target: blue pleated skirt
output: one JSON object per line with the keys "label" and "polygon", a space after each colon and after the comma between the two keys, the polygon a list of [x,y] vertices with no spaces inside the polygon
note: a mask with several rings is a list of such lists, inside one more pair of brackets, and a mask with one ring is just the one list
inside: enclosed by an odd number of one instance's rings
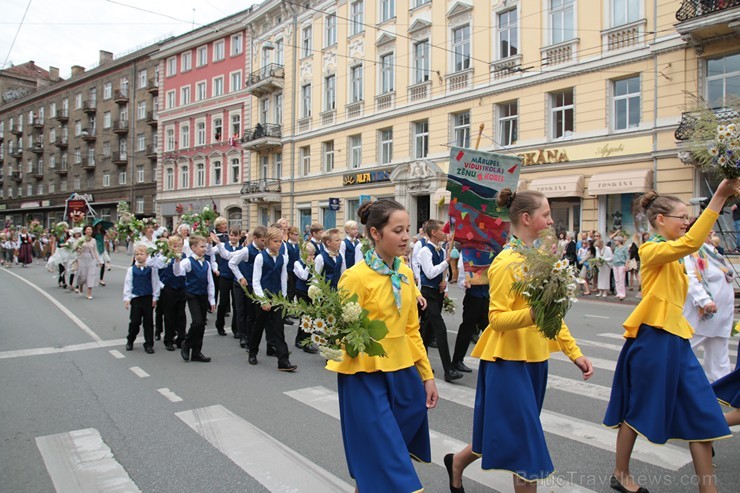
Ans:
{"label": "blue pleated skirt", "polygon": [[509,471],[526,481],[533,481],[550,476],[555,471],[548,450],[540,418],[547,384],[548,362],[531,363],[498,359],[494,361],[480,361],[474,412],[472,451],[482,458],[482,470],[496,469]]}
{"label": "blue pleated skirt", "polygon": [[354,478],[360,493],[408,493],[422,491],[422,486],[410,459],[431,463],[431,451],[426,402],[426,393],[418,371],[414,366],[406,369],[389,372],[357,373],[352,375],[338,374],[338,388],[341,424],[345,453],[350,475]]}
{"label": "blue pleated skirt", "polygon": [[727,437],[731,434],[709,382],[688,341],[666,331],[642,324],[636,338],[627,339],[621,351],[616,367],[610,399],[603,423],[607,426],[615,427],[625,423],[650,441],[659,444],[664,444],[671,439],[679,439],[689,441],[706,441]]}
{"label": "blue pleated skirt", "polygon": [[724,404],[736,408],[740,408],[740,369],[737,369],[724,377],[712,383],[712,387],[718,400]]}

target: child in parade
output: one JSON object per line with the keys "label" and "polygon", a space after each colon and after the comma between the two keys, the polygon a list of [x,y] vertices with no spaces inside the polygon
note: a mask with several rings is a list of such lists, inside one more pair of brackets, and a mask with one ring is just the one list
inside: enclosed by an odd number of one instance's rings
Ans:
{"label": "child in parade", "polygon": [[655,232],[652,237],[639,248],[643,299],[624,323],[626,341],[619,356],[604,424],[619,429],[616,446],[616,463],[611,483],[612,488],[623,492],[648,491],[637,485],[630,473],[629,464],[631,453],[638,433],[654,443],[663,444],[670,439],[688,440],[699,485],[699,492],[717,492],[711,462],[711,441],[731,434],[703,370],[692,350],[689,341],[694,331],[682,314],[688,283],[683,258],[699,249],[716,221],[725,202],[738,188],[738,180],[722,180],[709,203],[692,228],[687,231],[689,222],[688,207],[677,198],[649,192],[641,197],[640,204]]}
{"label": "child in parade", "polygon": [[[233,252],[241,249],[239,242],[240,230],[236,228],[232,228],[226,236],[227,241],[223,243],[222,239],[224,235],[212,234],[212,240],[216,246],[216,250],[215,255],[218,268],[218,284],[219,298],[216,321],[216,328],[219,335],[225,336],[225,321],[226,313],[231,310],[230,305],[232,305],[234,314],[236,313],[235,299],[237,293],[233,291],[235,279],[234,275],[228,265],[229,259],[223,252],[224,249],[229,252]],[[235,338],[238,338],[236,315],[231,320],[231,330]],[[218,218],[216,221],[218,227]]]}
{"label": "child in parade", "polygon": [[186,287],[187,303],[191,318],[191,324],[181,348],[181,355],[184,361],[210,362],[212,358],[202,355],[203,334],[204,336],[206,313],[215,311],[215,291],[211,266],[205,258],[206,246],[206,239],[193,234],[190,238],[190,247],[193,255],[181,260],[176,258],[173,268],[173,273],[177,276],[186,276]]}
{"label": "child in parade", "polygon": [[[287,297],[287,271],[288,255],[280,253],[282,245],[283,233],[279,228],[270,228],[267,232],[265,238],[266,247],[254,260],[253,272],[251,286],[256,297],[263,297],[267,293],[275,294],[280,293]],[[250,332],[248,346],[249,357],[248,361],[252,366],[257,364],[257,355],[263,332],[271,335],[269,343],[275,348],[279,371],[293,372],[297,369],[297,365],[292,364],[289,359],[289,351],[285,340],[282,310],[272,306],[268,303],[262,303],[256,311],[254,326]]]}
{"label": "child in parade", "polygon": [[340,245],[339,252],[343,260],[343,264],[342,271],[346,270],[352,267],[357,263],[362,262],[362,254],[360,241],[358,239],[359,229],[356,221],[351,220],[346,222],[344,226],[345,234],[345,238]]}
{"label": "child in parade", "polygon": [[[175,346],[180,349],[186,337],[186,311],[187,299],[185,278],[174,274],[174,261],[167,262],[163,255],[158,255],[153,265],[158,269],[159,279],[161,283],[161,290],[158,305],[162,310],[164,318],[164,346],[167,351],[175,351]],[[182,252],[183,240],[179,235],[172,235],[167,240],[170,248],[183,259],[187,256]]]}
{"label": "child in parade", "polygon": [[231,256],[228,265],[235,277],[235,283],[233,292],[235,297],[235,306],[237,322],[237,332],[240,337],[240,347],[247,348],[250,331],[254,323],[256,304],[246,296],[243,287],[251,294],[253,293],[251,283],[255,258],[265,248],[265,236],[268,230],[263,226],[257,226],[252,233],[252,242],[241,249],[230,253],[223,253],[227,250],[222,247],[218,247],[220,253],[226,257]]}
{"label": "child in parade", "polygon": [[463,256],[461,254],[458,263],[458,286],[464,291],[462,321],[459,327],[452,358],[451,367],[460,372],[471,373],[472,371],[463,361],[471,342],[477,334],[483,331],[488,326],[488,309],[490,302],[490,288],[488,284],[481,284],[471,285],[465,273]]}
{"label": "child in parade", "polygon": [[368,310],[370,319],[383,320],[390,331],[381,342],[388,357],[372,357],[361,353],[353,359],[345,353],[341,362],[329,361],[326,368],[337,373],[341,426],[346,458],[350,475],[355,479],[358,492],[380,491],[390,493],[405,493],[419,491],[423,488],[410,459],[430,463],[431,457],[427,410],[437,406],[438,396],[433,374],[419,331],[417,303],[419,292],[414,283],[412,270],[400,261],[409,241],[410,218],[403,206],[394,200],[380,200],[363,204],[357,212],[375,248],[365,254],[364,261],[343,274],[339,286],[351,295],[357,295],[359,305]]}
{"label": "child in parade", "polygon": [[289,263],[288,264],[288,298],[292,300],[296,295],[296,281],[297,281],[293,266],[294,266],[296,261],[300,260],[300,254],[299,231],[297,227],[288,227],[288,239],[285,243],[287,250]]}
{"label": "child in parade", "polygon": [[131,351],[143,321],[144,338],[145,336],[144,349],[147,354],[154,354],[153,319],[153,310],[156,306],[160,291],[160,281],[157,269],[147,265],[148,254],[146,245],[136,245],[134,249],[135,264],[129,267],[125,276],[123,292],[123,302],[126,309],[130,309],[130,319],[126,347],[126,351]]}
{"label": "child in parade", "polygon": [[513,246],[532,246],[542,230],[553,224],[548,201],[542,193],[537,191],[523,191],[514,193],[506,187],[497,194],[497,206],[508,208],[511,224],[511,236],[508,244],[496,257],[488,269],[490,292],[489,323],[472,352],[472,356],[481,358],[476,393],[472,443],[456,454],[448,454],[444,458],[452,493],[463,493],[462,475],[465,468],[478,458],[482,459],[483,470],[498,469],[512,471],[515,493],[536,492],[538,479],[547,478],[555,471],[548,451],[540,418],[547,382],[549,352],[562,350],[583,374],[584,379],[590,378],[593,372],[592,364],[581,352],[564,322],[555,340],[546,339],[535,325],[533,312],[525,298],[511,289],[523,260],[522,255],[514,250]]}
{"label": "child in parade", "polygon": [[322,240],[324,232],[324,228],[322,224],[315,223],[310,226],[310,236],[308,241],[314,244],[316,251],[317,256],[323,251],[323,247]]}
{"label": "child in parade", "polygon": [[[292,263],[293,269],[296,280],[295,295],[296,299],[303,300],[307,303],[311,303],[308,293],[308,289],[312,277],[309,265],[314,264],[315,254],[315,248],[312,242],[306,242],[304,247],[306,255],[306,263],[300,257]],[[310,337],[310,334],[306,333],[299,324],[296,334],[295,345],[308,353],[313,354],[318,353],[318,349],[313,345],[306,342]]]}
{"label": "child in parade", "polygon": [[323,274],[324,278],[328,281],[333,289],[337,289],[338,283],[342,273],[344,264],[343,259],[339,252],[342,241],[339,235],[339,229],[333,228],[325,232],[322,237],[322,243],[323,247],[318,249],[318,253],[315,259],[315,270],[318,276]]}

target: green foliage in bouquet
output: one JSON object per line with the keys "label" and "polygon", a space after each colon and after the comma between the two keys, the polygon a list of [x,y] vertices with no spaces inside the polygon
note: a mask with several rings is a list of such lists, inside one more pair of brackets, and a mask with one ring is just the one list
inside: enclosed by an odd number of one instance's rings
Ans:
{"label": "green foliage in bouquet", "polygon": [[692,121],[693,128],[689,141],[689,148],[693,157],[701,169],[715,174],[723,178],[731,179],[740,177],[740,99],[736,98],[727,102],[721,112],[722,116],[721,121],[713,109],[705,108],[697,112]]}
{"label": "green foliage in bouquet", "polygon": [[155,248],[148,248],[147,251],[148,255],[152,257],[160,253],[166,258],[166,262],[175,259],[180,258],[180,254],[175,249],[171,248],[167,240],[165,239],[157,239],[155,242]]}
{"label": "green foliage in bouquet", "polygon": [[373,248],[373,246],[369,238],[363,236],[360,240],[360,244],[361,252],[363,256],[369,251]]}
{"label": "green foliage in bouquet", "polygon": [[182,222],[190,225],[192,233],[198,235],[208,238],[215,219],[219,216],[209,207],[207,206],[203,208],[201,213],[182,214],[181,218]]}
{"label": "green foliage in bouquet", "polygon": [[515,281],[512,286],[512,291],[525,298],[533,312],[535,323],[543,336],[549,339],[555,339],[562,326],[562,321],[573,303],[577,301],[576,297],[579,281],[574,267],[565,259],[561,259],[556,250],[557,237],[553,230],[547,229],[540,234],[539,246],[535,247],[528,247],[522,243],[513,246],[514,250],[524,257],[524,261],[511,267],[517,269]]}
{"label": "green foliage in bouquet", "polygon": [[604,259],[602,258],[598,258],[594,257],[596,258],[591,258],[587,260],[586,259],[586,263],[591,270],[593,270],[594,273],[598,272],[600,268],[604,265]]}
{"label": "green foliage in bouquet", "polygon": [[127,202],[123,201],[120,201],[117,206],[117,213],[118,221],[115,226],[117,232],[121,239],[133,237],[139,235],[142,229],[142,223],[131,212]]}
{"label": "green foliage in bouquet", "polygon": [[83,237],[76,239],[72,238],[63,245],[62,244],[62,248],[72,252],[77,252],[81,250],[87,238]]}
{"label": "green foliage in bouquet", "polygon": [[69,229],[69,225],[66,221],[62,221],[54,225],[53,232],[58,240],[65,238],[66,234]]}
{"label": "green foliage in bouquet", "polygon": [[39,237],[44,233],[44,229],[39,220],[34,219],[29,223],[28,227],[28,231],[33,235],[37,237]]}
{"label": "green foliage in bouquet", "polygon": [[444,297],[443,300],[443,304],[442,311],[447,314],[454,315],[456,311],[456,306],[455,301],[448,297]]}

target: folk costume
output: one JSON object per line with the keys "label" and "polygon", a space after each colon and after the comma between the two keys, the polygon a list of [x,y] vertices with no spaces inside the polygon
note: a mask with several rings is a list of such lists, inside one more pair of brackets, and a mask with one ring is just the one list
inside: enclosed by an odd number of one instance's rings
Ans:
{"label": "folk costume", "polygon": [[320,253],[315,256],[315,270],[317,274],[323,274],[324,278],[329,282],[332,288],[336,290],[341,276],[344,271],[343,267],[344,263],[341,254],[337,253],[333,253],[324,248]]}
{"label": "folk costume", "polygon": [[339,252],[343,260],[343,266],[342,271],[346,270],[363,261],[361,243],[357,238],[351,239],[347,237],[340,244]]}
{"label": "folk costume", "polygon": [[27,265],[32,263],[33,259],[33,236],[29,233],[20,233],[18,236],[18,241],[19,245],[18,250],[18,262],[24,267]]}
{"label": "folk costume", "polygon": [[123,292],[123,300],[130,302],[130,320],[127,341],[131,347],[137,336],[142,325],[145,339],[144,346],[148,353],[153,352],[154,338],[153,315],[153,301],[159,300],[160,290],[160,281],[157,269],[146,265],[137,263],[129,267],[125,276]]}

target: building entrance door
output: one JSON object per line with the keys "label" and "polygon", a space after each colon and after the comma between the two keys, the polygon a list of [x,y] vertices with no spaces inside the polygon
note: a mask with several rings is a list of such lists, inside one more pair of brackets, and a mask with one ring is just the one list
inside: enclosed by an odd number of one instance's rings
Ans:
{"label": "building entrance door", "polygon": [[562,232],[573,232],[577,235],[580,230],[581,200],[570,198],[565,199],[561,198],[554,198],[549,199],[551,210],[551,214],[554,222],[553,227],[558,234]]}
{"label": "building entrance door", "polygon": [[420,227],[421,228],[424,222],[430,218],[430,195],[421,195],[416,197],[416,207],[417,215],[416,219],[417,223],[415,228],[413,228],[414,235]]}

